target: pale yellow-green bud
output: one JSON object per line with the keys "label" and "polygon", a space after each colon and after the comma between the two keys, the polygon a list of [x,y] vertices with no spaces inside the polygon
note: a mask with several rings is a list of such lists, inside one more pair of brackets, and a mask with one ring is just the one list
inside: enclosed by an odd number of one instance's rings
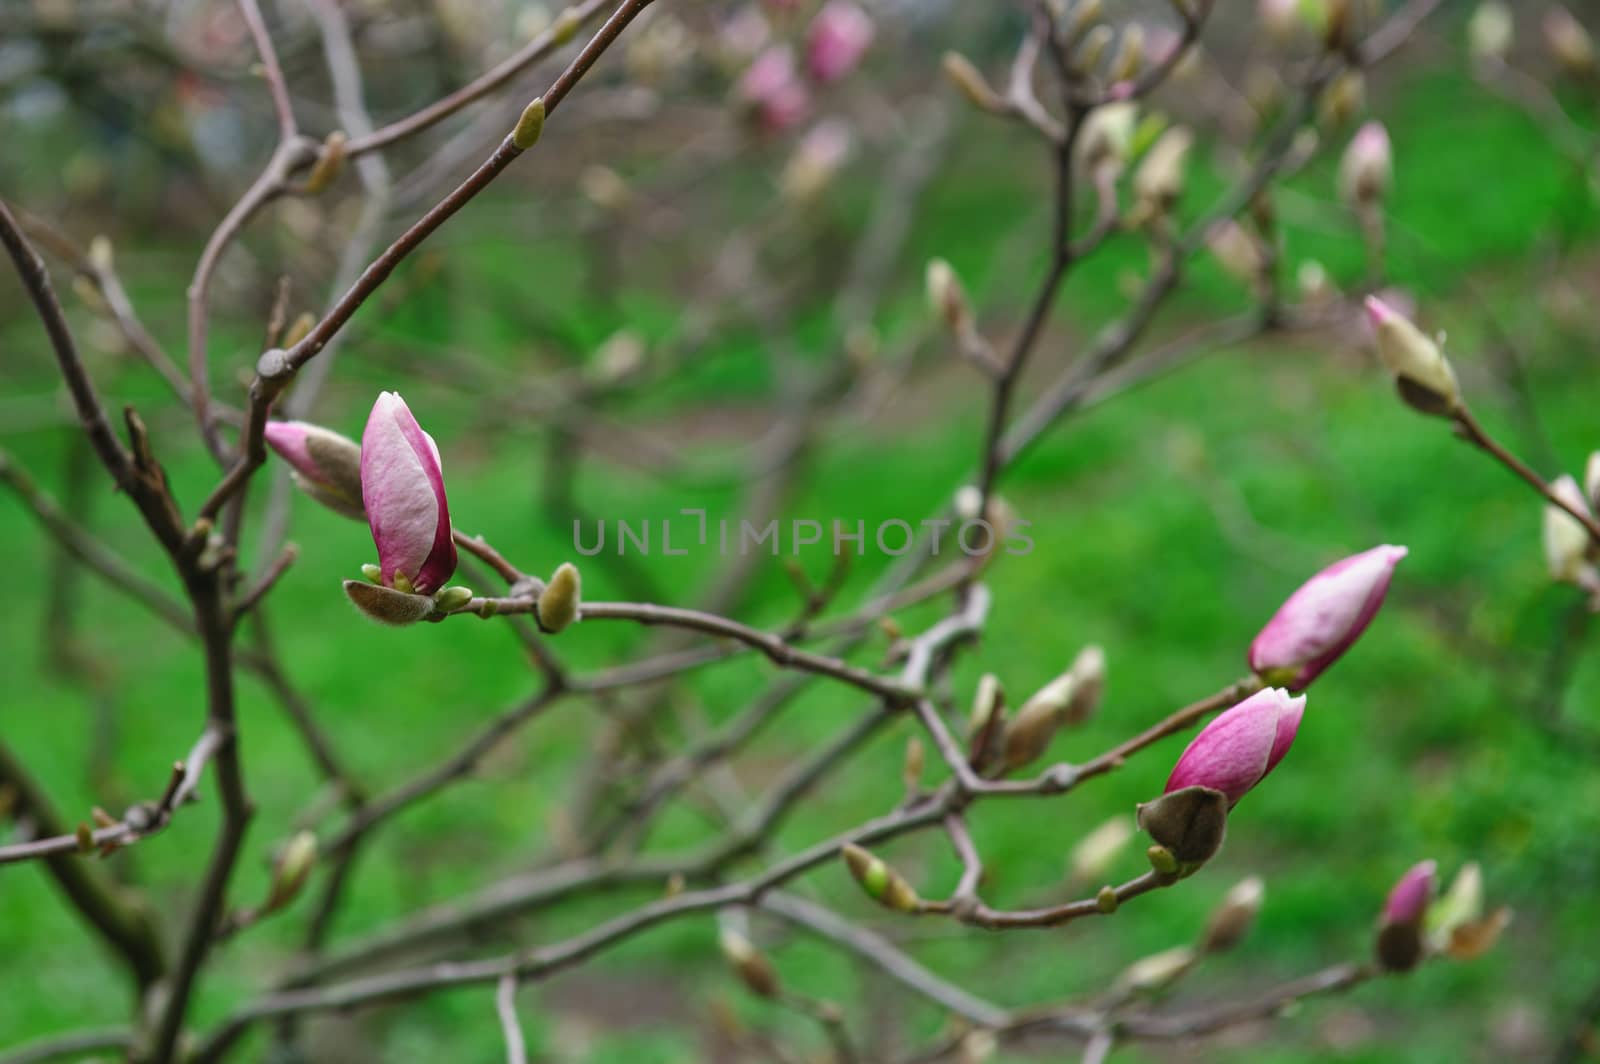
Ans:
{"label": "pale yellow-green bud", "polygon": [[[1590,538],[1586,527],[1565,509],[1549,502],[1543,509],[1542,543],[1548,570],[1553,580],[1584,586],[1592,581],[1586,557],[1590,548]],[[1550,485],[1553,495],[1587,513],[1588,507],[1582,491],[1571,475],[1563,475]]]}
{"label": "pale yellow-green bud", "polygon": [[1181,198],[1185,183],[1187,159],[1193,144],[1193,135],[1186,127],[1174,126],[1161,135],[1150,148],[1135,174],[1134,187],[1136,195],[1146,210],[1157,215],[1165,214]]}
{"label": "pale yellow-green bud", "polygon": [[361,570],[365,578],[372,583],[377,584],[381,584],[381,567],[372,563],[366,563],[361,566]]}
{"label": "pale yellow-green bud", "polygon": [[470,603],[473,597],[473,592],[470,588],[458,585],[445,588],[436,593],[434,597],[436,607],[442,612],[454,612],[461,609]]}
{"label": "pale yellow-green bud", "polygon": [[1207,239],[1207,246],[1218,263],[1226,272],[1238,280],[1253,285],[1260,281],[1266,266],[1266,258],[1259,242],[1236,221],[1230,218],[1218,222],[1211,230]]}
{"label": "pale yellow-green bud", "polygon": [[759,996],[772,999],[778,995],[780,984],[775,970],[768,959],[742,934],[730,928],[725,928],[720,932],[719,943],[722,953],[746,987]]}
{"label": "pale yellow-green bud", "polygon": [[884,861],[863,848],[853,844],[846,844],[841,852],[852,875],[868,896],[888,908],[902,912],[914,912],[920,907],[920,899],[907,881]]}
{"label": "pale yellow-green bud", "polygon": [[1195,950],[1187,946],[1180,946],[1144,958],[1134,963],[1118,977],[1117,984],[1124,992],[1153,993],[1168,987],[1192,967],[1198,957]]}
{"label": "pale yellow-green bud", "polygon": [[1079,70],[1089,71],[1099,67],[1115,37],[1115,32],[1110,26],[1102,24],[1093,27],[1085,35],[1075,57],[1075,64]]}
{"label": "pale yellow-green bud", "polygon": [[1070,726],[1080,725],[1092,717],[1097,710],[1104,694],[1106,670],[1106,657],[1102,648],[1094,643],[1082,649],[1074,660],[1070,672],[1075,684],[1063,714],[1063,723]]}
{"label": "pale yellow-green bud", "polygon": [[581,583],[579,571],[570,563],[563,563],[556,570],[537,601],[536,608],[540,627],[549,633],[557,633],[563,630],[579,617],[581,597]]}
{"label": "pale yellow-green bud", "polygon": [[1258,876],[1251,876],[1235,884],[1224,896],[1211,915],[1202,938],[1200,949],[1203,953],[1212,954],[1223,953],[1237,946],[1249,932],[1261,908],[1264,898],[1264,881]]}
{"label": "pale yellow-green bud", "polygon": [[1366,97],[1364,76],[1356,71],[1348,70],[1336,77],[1325,89],[1319,102],[1320,117],[1324,124],[1333,127],[1344,126],[1364,109]]}
{"label": "pale yellow-green bud", "polygon": [[98,234],[91,239],[87,251],[87,256],[91,265],[97,272],[108,273],[112,270],[114,265],[113,246],[109,237],[103,234]]}
{"label": "pale yellow-green bud", "polygon": [[313,832],[301,831],[292,837],[281,850],[274,865],[273,875],[267,899],[262,908],[265,913],[275,911],[289,904],[299,893],[308,879],[317,858],[318,850],[317,838]]}
{"label": "pale yellow-green bud", "polygon": [[1113,83],[1130,81],[1138,75],[1144,59],[1144,31],[1141,25],[1133,22],[1124,29],[1118,49],[1111,63],[1108,74],[1109,80]]}
{"label": "pale yellow-green bud", "polygon": [[1558,5],[1548,10],[1544,16],[1543,27],[1546,44],[1552,55],[1567,75],[1580,79],[1587,79],[1596,72],[1596,55],[1593,40],[1583,25],[1566,7]]}
{"label": "pale yellow-green bud", "polygon": [[546,109],[543,97],[538,97],[528,104],[519,119],[511,135],[511,141],[518,150],[525,151],[534,145],[540,137],[544,125]]}
{"label": "pale yellow-green bud", "polygon": [[328,134],[305,182],[305,193],[314,195],[323,191],[332,184],[341,171],[344,163],[347,137],[343,131],[336,130]]}
{"label": "pale yellow-green bud", "polygon": [[963,285],[949,262],[941,257],[929,261],[926,268],[926,292],[930,308],[952,332],[961,333],[971,326],[971,311]]}
{"label": "pale yellow-green bud", "polygon": [[1454,370],[1435,342],[1424,334],[1409,320],[1375,297],[1367,297],[1366,306],[1376,333],[1378,354],[1383,363],[1396,378],[1403,399],[1421,412],[1449,417],[1460,405],[1461,396]]}
{"label": "pale yellow-green bud", "polygon": [[1469,53],[1477,60],[1499,60],[1504,58],[1513,43],[1515,35],[1515,23],[1509,5],[1498,0],[1486,0],[1478,5],[1468,24]]}
{"label": "pale yellow-green bud", "polygon": [[585,168],[579,176],[578,185],[580,190],[590,201],[603,210],[614,211],[626,206],[631,201],[631,192],[627,183],[614,169],[597,164]]}
{"label": "pale yellow-green bud", "polygon": [[1006,103],[993,89],[976,66],[966,57],[959,52],[949,51],[943,55],[942,69],[945,76],[973,105],[984,111],[997,112],[1005,110]]}
{"label": "pale yellow-green bud", "polygon": [[1070,851],[1069,868],[1071,876],[1080,883],[1088,883],[1105,878],[1109,870],[1135,834],[1135,826],[1131,817],[1118,815],[1109,819],[1081,839]]}
{"label": "pale yellow-green bud", "polygon": [[1119,906],[1120,900],[1116,890],[1109,885],[1105,885],[1096,894],[1096,905],[1099,912],[1109,915],[1115,912]]}
{"label": "pale yellow-green bud", "polygon": [[582,24],[582,14],[574,7],[569,7],[562,10],[556,17],[550,28],[552,43],[559,46],[573,40]]}
{"label": "pale yellow-green bud", "polygon": [[1591,453],[1586,463],[1584,479],[1584,493],[1592,510],[1600,508],[1600,450]]}
{"label": "pale yellow-green bud", "polygon": [[1122,170],[1129,155],[1138,119],[1138,107],[1133,101],[1121,101],[1096,108],[1086,117],[1075,148],[1076,159],[1081,169],[1088,174],[1109,173],[1114,175]]}
{"label": "pale yellow-green bud", "polygon": [[1454,933],[1458,928],[1477,920],[1482,916],[1484,904],[1483,880],[1480,865],[1470,862],[1461,868],[1446,892],[1427,907],[1424,919],[1425,936],[1431,947],[1440,952],[1446,950]]}
{"label": "pale yellow-green bud", "polygon": [[[433,614],[435,607],[432,598],[376,584],[346,579],[342,585],[348,599],[366,616],[379,623],[392,626],[404,626],[423,620]],[[401,579],[398,575],[395,583],[400,584]]]}

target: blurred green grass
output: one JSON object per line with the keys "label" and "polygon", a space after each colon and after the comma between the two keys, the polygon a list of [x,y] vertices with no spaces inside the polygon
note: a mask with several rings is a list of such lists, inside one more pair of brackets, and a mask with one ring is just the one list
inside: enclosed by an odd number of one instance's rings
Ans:
{"label": "blurred green grass", "polygon": [[[1109,653],[1109,697],[1097,720],[1056,742],[1055,757],[1082,758],[1241,674],[1247,641],[1286,593],[1325,562],[1381,541],[1410,546],[1385,610],[1355,651],[1315,685],[1303,733],[1286,765],[1238,810],[1226,849],[1203,873],[1108,920],[1030,935],[986,936],[888,920],[934,968],[1010,1004],[1094,991],[1130,960],[1191,937],[1228,884],[1259,871],[1269,883],[1260,928],[1238,952],[1210,964],[1178,994],[1204,1002],[1367,953],[1373,917],[1392,879],[1419,857],[1483,862],[1490,896],[1518,912],[1503,947],[1471,965],[1441,965],[1300,1010],[1261,1040],[1211,1042],[1205,1056],[1220,1061],[1497,1060],[1489,1032],[1511,1006],[1528,1008],[1556,1034],[1591,988],[1600,852],[1599,668],[1579,666],[1556,731],[1536,698],[1541,671],[1572,597],[1546,585],[1538,545],[1539,509],[1526,489],[1396,402],[1360,347],[1275,341],[1215,354],[1114,404],[1075,417],[1014,469],[1003,490],[1032,525],[1035,551],[992,568],[996,607],[984,643],[955,670],[959,696],[990,670],[1023,697],[1094,640]],[[1422,293],[1486,419],[1520,448],[1531,447],[1483,350],[1485,311],[1517,325],[1544,435],[1568,471],[1593,447],[1592,350],[1539,312],[1547,291],[1528,291],[1554,225],[1592,235],[1595,213],[1562,193],[1571,178],[1528,121],[1451,76],[1414,77],[1387,108],[1398,149],[1392,279]],[[405,779],[535,685],[507,630],[470,621],[393,632],[357,622],[335,590],[372,552],[365,530],[297,501],[294,537],[303,549],[271,607],[284,658],[340,750],[374,786]],[[67,811],[152,792],[201,719],[199,663],[193,649],[93,582],[83,587],[84,640],[113,676],[114,775],[94,780],[84,768],[96,719],[83,691],[41,667],[47,542],[10,499],[0,505],[0,549],[14,575],[0,627],[12,677],[0,726]],[[355,935],[524,865],[550,842],[565,791],[592,746],[594,708],[567,704],[514,737],[475,778],[400,816],[365,855],[336,935]],[[701,1060],[704,1044],[688,1029],[722,999],[752,1021],[804,1027],[742,997],[716,955],[711,919],[674,922],[520,998],[534,1048],[590,1044],[591,1062]],[[359,427],[364,388],[391,385],[390,349],[455,343],[494,363],[520,357],[507,309],[534,292],[587,345],[626,321],[654,335],[671,327],[670,303],[631,293],[620,310],[587,299],[557,245],[531,256],[466,213],[443,280],[374,328],[374,345],[342,355],[343,430]],[[933,410],[825,441],[792,515],[915,520],[943,503],[970,470],[982,421],[969,384],[946,374]],[[13,958],[0,999],[0,1042],[123,1018],[126,989],[36,869],[0,871],[0,956]],[[411,401],[444,448],[456,521],[537,571],[571,556],[570,540],[530,498],[541,473],[534,425],[501,441],[475,437],[470,404],[432,391]],[[1025,296],[1005,241],[1029,223],[1044,175],[998,151],[962,150],[941,177],[906,262],[949,256],[1000,323]],[[1067,849],[1084,832],[1157,790],[1182,742],[1174,739],[1085,790],[1044,803],[980,805],[971,819],[991,868],[990,901],[1015,905],[1059,891]],[[234,895],[247,900],[263,891],[267,853],[317,788],[296,741],[265,692],[244,678],[241,709],[251,789],[260,808]],[[377,1014],[362,1029],[386,1059],[488,1059],[501,1052],[489,993],[461,992]],[[781,826],[773,846],[792,850],[887,808],[897,800],[905,721],[870,745]],[[927,1035],[941,1017],[815,943],[793,938],[772,948],[787,983],[844,1002],[858,1024],[874,1011],[905,1015]],[[639,410],[660,424],[743,409],[762,388],[752,337],[734,337]],[[734,516],[739,499],[726,488],[675,489],[634,472],[600,467],[582,482],[585,504],[610,518],[662,520],[687,504]],[[201,1019],[214,1019],[283,965],[300,931],[292,915],[223,946],[202,984]],[[1074,277],[1039,361],[1054,367],[1121,304],[1117,281],[1145,259],[1129,242]],[[864,708],[838,690],[814,689],[750,748],[739,775],[752,787]],[[162,905],[182,904],[215,826],[208,803],[125,856]],[[1311,255],[1354,284],[1362,255],[1331,207],[1331,159],[1292,182],[1314,212],[1286,222],[1290,263]],[[745,657],[697,675],[682,698],[723,721],[774,673]],[[607,897],[520,922],[484,949],[555,940],[624,903]],[[938,836],[885,848],[928,894],[953,886],[956,868]],[[557,647],[581,665],[618,661],[647,636],[590,624],[562,636]],[[1204,263],[1171,323],[1246,305],[1238,288]],[[101,499],[94,522],[121,550],[168,579],[119,498]],[[50,386],[35,323],[8,314],[3,341],[25,361],[6,380]],[[41,430],[4,441],[48,485],[65,460],[66,433]],[[656,577],[686,603],[717,565],[710,553],[651,560]],[[775,624],[793,605],[776,565],[761,573],[744,618]],[[804,889],[873,921],[839,869],[822,869]],[[891,334],[921,313],[913,269],[881,326]],[[692,843],[704,828],[688,813],[666,817],[654,839],[663,848]],[[172,478],[191,499],[209,475],[197,454],[173,452]],[[181,290],[182,256],[170,277],[141,277],[141,297],[171,302]],[[157,390],[134,372],[117,377],[117,399],[151,400]],[[1332,1028],[1354,1007],[1373,1023],[1367,1038],[1340,1039]],[[620,593],[599,558],[583,566],[591,596]],[[851,225],[871,204],[844,196],[837,224]],[[1200,175],[1190,201],[1203,204],[1222,179]],[[882,561],[865,558],[850,587],[865,588]],[[1005,148],[1006,135],[974,126],[969,135]],[[252,342],[219,326],[218,350]],[[1164,1059],[1163,1051],[1130,1049],[1126,1060]],[[1139,870],[1133,845],[1118,871]]]}

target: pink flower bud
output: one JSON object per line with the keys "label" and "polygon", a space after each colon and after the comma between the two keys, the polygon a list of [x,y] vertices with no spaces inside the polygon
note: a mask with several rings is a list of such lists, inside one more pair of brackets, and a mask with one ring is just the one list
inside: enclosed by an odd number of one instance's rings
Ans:
{"label": "pink flower bud", "polygon": [[1210,722],[1182,753],[1167,782],[1165,794],[1191,787],[1203,787],[1226,794],[1230,808],[1272,771],[1287,752],[1295,737],[1307,702],[1304,696],[1292,697],[1281,688],[1266,688],[1227,710]]}
{"label": "pink flower bud", "polygon": [[1433,896],[1437,866],[1435,861],[1429,860],[1416,864],[1405,873],[1392,889],[1386,901],[1382,917],[1383,922],[1389,924],[1417,923],[1421,921]]}
{"label": "pink flower bud", "polygon": [[1345,202],[1352,205],[1369,204],[1380,200],[1388,191],[1392,181],[1393,166],[1391,140],[1382,122],[1370,121],[1362,125],[1352,139],[1341,161],[1339,176],[1340,193]]}
{"label": "pink flower bud", "polygon": [[851,72],[858,64],[873,40],[875,28],[872,20],[861,8],[845,0],[830,0],[816,15],[809,28],[806,59],[809,72],[817,81],[825,83],[836,81]]}
{"label": "pink flower bud", "polygon": [[330,509],[356,519],[364,518],[360,472],[360,447],[354,440],[316,425],[297,421],[273,421],[265,426],[263,435],[266,443],[292,467],[296,481],[302,490]]}
{"label": "pink flower bud", "polygon": [[1375,949],[1379,964],[1385,971],[1398,972],[1409,971],[1422,960],[1425,950],[1423,922],[1434,893],[1436,862],[1429,860],[1417,864],[1405,873],[1390,892],[1382,913]]}
{"label": "pink flower bud", "polygon": [[745,71],[736,88],[737,95],[756,115],[765,128],[775,131],[791,128],[803,120],[809,109],[809,94],[797,75],[796,63],[792,49],[786,45],[774,45],[761,52]]}
{"label": "pink flower bud", "polygon": [[383,391],[375,402],[361,441],[361,490],[369,523],[378,551],[382,584],[425,595],[440,589],[456,569],[457,560],[438,450],[432,438],[421,429],[400,395]]}
{"label": "pink flower bud", "polygon": [[1292,690],[1303,690],[1354,643],[1372,620],[1383,601],[1395,567],[1408,553],[1405,547],[1384,545],[1338,561],[1312,577],[1289,597],[1250,645],[1249,667],[1269,682],[1283,683]]}

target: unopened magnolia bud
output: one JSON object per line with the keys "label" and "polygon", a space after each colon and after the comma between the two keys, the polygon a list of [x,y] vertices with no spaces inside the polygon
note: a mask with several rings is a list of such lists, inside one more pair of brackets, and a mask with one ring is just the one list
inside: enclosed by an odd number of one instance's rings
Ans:
{"label": "unopened magnolia bud", "polygon": [[604,383],[614,383],[625,379],[637,373],[643,365],[646,351],[644,338],[633,329],[621,329],[606,339],[594,353],[592,362],[595,378]]}
{"label": "unopened magnolia bud", "polygon": [[841,852],[852,875],[868,896],[888,908],[902,912],[915,912],[921,904],[915,891],[901,875],[882,860],[863,848],[847,843]]}
{"label": "unopened magnolia bud", "polygon": [[951,265],[941,257],[929,261],[926,270],[926,291],[930,308],[952,332],[964,332],[971,325],[971,311],[964,288]]}
{"label": "unopened magnolia bud", "polygon": [[974,697],[969,717],[968,740],[969,762],[980,769],[986,768],[999,756],[1005,730],[1005,700],[1003,687],[995,674],[984,674],[980,678]]}
{"label": "unopened magnolia bud", "polygon": [[[1586,527],[1565,509],[1548,502],[1543,509],[1542,540],[1547,568],[1552,579],[1584,586],[1589,568],[1586,558],[1590,548],[1590,537]],[[1570,475],[1563,475],[1550,485],[1552,494],[1587,514],[1589,508],[1582,491]]]}
{"label": "unopened magnolia bud", "polygon": [[346,580],[343,585],[346,596],[366,616],[379,623],[392,626],[405,626],[422,620],[433,614],[435,607],[432,598],[362,581]]}
{"label": "unopened magnolia bud", "polygon": [[1351,0],[1323,0],[1323,37],[1326,47],[1331,51],[1339,51],[1346,47],[1350,42],[1352,7]]}
{"label": "unopened magnolia bud", "polygon": [[1430,860],[1418,863],[1406,872],[1390,892],[1383,909],[1375,949],[1379,964],[1385,971],[1398,972],[1409,971],[1421,961],[1425,951],[1423,930],[1427,912],[1432,899],[1436,876],[1436,862]]}
{"label": "unopened magnolia bud", "polygon": [[942,67],[945,77],[975,106],[983,110],[993,112],[1004,111],[1006,103],[992,88],[977,67],[966,56],[954,51],[944,53]]}
{"label": "unopened magnolia bud", "polygon": [[1064,701],[1052,693],[1053,683],[1024,704],[1005,729],[1002,761],[1003,771],[1010,772],[1030,764],[1045,752],[1060,724]]}
{"label": "unopened magnolia bud", "polygon": [[903,763],[902,778],[905,788],[909,792],[915,792],[919,787],[924,768],[924,750],[922,742],[915,735],[907,739]]}
{"label": "unopened magnolia bud", "polygon": [[1114,887],[1107,885],[1101,887],[1096,896],[1096,909],[1103,914],[1110,914],[1115,912],[1119,906],[1119,897]]}
{"label": "unopened magnolia bud", "polygon": [[1144,60],[1145,33],[1141,25],[1133,22],[1124,29],[1118,50],[1109,68],[1108,77],[1113,84],[1133,80],[1138,74]]}
{"label": "unopened magnolia bud", "polygon": [[1253,285],[1260,281],[1267,264],[1267,259],[1259,242],[1252,236],[1234,219],[1222,219],[1210,229],[1207,239],[1207,244],[1213,256],[1226,272],[1238,280]]}
{"label": "unopened magnolia bud", "polygon": [[1336,77],[1325,89],[1320,101],[1320,118],[1325,125],[1337,128],[1347,124],[1365,108],[1365,78],[1357,71],[1347,70]]}
{"label": "unopened magnolia bud", "polygon": [[613,169],[599,165],[591,165],[583,170],[578,179],[578,186],[583,195],[602,210],[615,211],[625,207],[631,199],[631,192],[625,180]]}
{"label": "unopened magnolia bud", "polygon": [[1221,791],[1201,786],[1190,786],[1175,790],[1136,808],[1139,826],[1182,864],[1203,863],[1216,853],[1223,841],[1229,804],[1228,796]]}
{"label": "unopened magnolia bud", "polygon": [[1167,130],[1151,147],[1139,167],[1134,179],[1135,193],[1146,210],[1157,215],[1165,214],[1180,198],[1184,188],[1187,159],[1193,143],[1193,136],[1186,127],[1176,126]]}
{"label": "unopened magnolia bud", "polygon": [[355,441],[317,425],[296,421],[271,421],[263,429],[263,441],[290,465],[297,487],[324,506],[352,519],[365,520],[361,475],[361,446]]}
{"label": "unopened magnolia bud", "polygon": [[1084,36],[1075,58],[1077,69],[1085,71],[1092,70],[1099,66],[1115,37],[1115,32],[1110,26],[1102,24],[1093,27]]}
{"label": "unopened magnolia bud", "polygon": [[1078,40],[1102,19],[1104,12],[1104,0],[1079,0],[1072,10],[1062,29],[1062,39],[1069,44]]}
{"label": "unopened magnolia bud", "polygon": [[1370,120],[1362,126],[1354,136],[1341,161],[1339,175],[1339,187],[1341,196],[1347,204],[1354,206],[1368,206],[1382,200],[1388,192],[1392,182],[1393,168],[1390,137],[1382,123]]}
{"label": "unopened magnolia bud", "polygon": [[1090,719],[1096,712],[1104,695],[1106,668],[1106,657],[1102,647],[1091,643],[1082,649],[1074,660],[1069,673],[1075,681],[1070,697],[1063,713],[1063,723],[1068,726],[1081,725]]}
{"label": "unopened magnolia bud", "polygon": [[1090,174],[1106,174],[1112,176],[1120,173],[1130,153],[1138,118],[1137,105],[1130,101],[1120,101],[1095,108],[1084,120],[1075,149],[1076,159],[1081,169]]}
{"label": "unopened magnolia bud", "polygon": [[1072,849],[1069,856],[1069,868],[1071,876],[1080,883],[1089,883],[1103,878],[1136,832],[1133,819],[1123,815],[1118,815],[1108,820],[1080,840]]}
{"label": "unopened magnolia bud", "polygon": [[1189,946],[1180,946],[1144,958],[1134,963],[1118,977],[1117,986],[1125,992],[1142,993],[1152,993],[1168,987],[1192,967],[1197,958],[1196,952]]}
{"label": "unopened magnolia bud", "polygon": [[720,933],[719,942],[722,953],[746,987],[759,996],[767,998],[777,997],[779,990],[779,981],[775,970],[768,959],[743,935],[733,929],[725,928]]}
{"label": "unopened magnolia bud", "polygon": [[1376,297],[1368,296],[1366,307],[1376,333],[1379,358],[1394,376],[1402,399],[1421,412],[1438,416],[1451,416],[1460,404],[1460,390],[1454,371],[1436,343],[1425,335],[1411,322]]}
{"label": "unopened magnolia bud", "polygon": [[1263,28],[1274,42],[1281,45],[1291,40],[1303,24],[1303,16],[1300,0],[1258,0],[1258,17]]}
{"label": "unopened magnolia bud", "polygon": [[1587,78],[1596,72],[1596,56],[1593,40],[1583,25],[1566,7],[1557,5],[1546,12],[1542,25],[1546,45],[1565,74],[1577,78]]}
{"label": "unopened magnolia bud", "polygon": [[1209,954],[1223,953],[1237,946],[1249,932],[1261,908],[1264,897],[1264,882],[1259,876],[1252,876],[1235,884],[1224,896],[1209,918],[1200,946],[1201,952]]}
{"label": "unopened magnolia bud", "polygon": [[1296,269],[1296,285],[1303,299],[1309,303],[1320,305],[1325,304],[1337,293],[1325,266],[1318,260],[1305,260]]}
{"label": "unopened magnolia bud", "polygon": [[315,834],[309,831],[301,831],[292,837],[280,852],[275,862],[271,884],[263,910],[269,912],[283,908],[297,896],[308,879],[317,858],[318,846]]}
{"label": "unopened magnolia bud", "polygon": [[114,261],[113,246],[109,237],[104,234],[98,234],[90,240],[87,251],[87,257],[91,265],[97,272],[108,273],[113,269]]}
{"label": "unopened magnolia bud", "polygon": [[473,599],[473,592],[470,588],[460,585],[444,588],[434,596],[436,607],[442,612],[452,612],[462,609]]}
{"label": "unopened magnolia bud", "polygon": [[581,584],[579,571],[570,563],[563,563],[556,570],[537,601],[536,608],[539,625],[545,632],[556,633],[562,631],[578,618],[581,599]]}
{"label": "unopened magnolia bud", "polygon": [[327,135],[323,143],[321,150],[306,179],[305,192],[314,195],[323,191],[332,184],[342,169],[345,158],[347,137],[343,131],[335,130]]}
{"label": "unopened magnolia bud", "polygon": [[571,41],[576,35],[582,23],[583,16],[576,6],[566,8],[557,14],[550,28],[552,44],[558,46]]}
{"label": "unopened magnolia bud", "polygon": [[511,141],[517,149],[524,151],[533,146],[539,139],[544,125],[546,111],[543,97],[537,97],[526,106],[511,135]]}
{"label": "unopened magnolia bud", "polygon": [[999,1040],[994,1031],[982,1029],[969,1032],[959,1040],[960,1064],[988,1064],[998,1052]]}
{"label": "unopened magnolia bud", "polygon": [[1469,51],[1473,58],[1480,60],[1502,60],[1514,42],[1515,26],[1510,6],[1498,0],[1484,0],[1475,10],[1468,24]]}

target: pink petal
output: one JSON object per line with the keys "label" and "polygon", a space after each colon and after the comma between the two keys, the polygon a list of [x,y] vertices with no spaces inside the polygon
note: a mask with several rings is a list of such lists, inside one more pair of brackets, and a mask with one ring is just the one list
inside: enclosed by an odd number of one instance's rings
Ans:
{"label": "pink petal", "polygon": [[838,80],[855,68],[870,45],[875,34],[874,22],[861,8],[844,0],[831,0],[819,12],[810,26],[807,53],[807,67],[813,77],[824,83]]}
{"label": "pink petal", "polygon": [[1265,773],[1277,743],[1284,691],[1267,688],[1225,711],[1209,723],[1182,753],[1165,786],[1166,793],[1192,786],[1201,786],[1224,792],[1234,804],[1257,783]]}
{"label": "pink petal", "polygon": [[1388,896],[1383,912],[1383,922],[1389,924],[1405,924],[1421,920],[1432,898],[1436,873],[1436,861],[1428,860],[1419,863],[1407,871],[1395,885]]}
{"label": "pink petal", "polygon": [[425,591],[421,583],[433,580],[442,566],[438,556],[441,533],[449,549],[451,572],[454,566],[453,545],[449,543],[449,524],[436,448],[416,423],[402,399],[395,393],[383,392],[376,401],[362,437],[361,474],[363,500],[379,556],[382,581],[391,586],[397,573],[408,577],[418,591]]}
{"label": "pink petal", "polygon": [[1290,697],[1280,689],[1274,689],[1281,697],[1279,701],[1279,714],[1272,748],[1269,754],[1266,767],[1262,774],[1263,779],[1273,770],[1286,754],[1296,738],[1303,716],[1306,704],[1306,695]]}
{"label": "pink petal", "polygon": [[1396,566],[1408,553],[1405,547],[1385,545],[1344,559],[1322,570],[1294,592],[1252,642],[1248,663],[1257,673],[1296,670],[1287,685],[1296,691],[1304,688],[1348,649],[1369,625],[1382,603]]}
{"label": "pink petal", "polygon": [[297,421],[270,421],[264,428],[263,435],[266,443],[303,476],[316,483],[321,483],[326,479],[312,459],[306,446],[308,424]]}

